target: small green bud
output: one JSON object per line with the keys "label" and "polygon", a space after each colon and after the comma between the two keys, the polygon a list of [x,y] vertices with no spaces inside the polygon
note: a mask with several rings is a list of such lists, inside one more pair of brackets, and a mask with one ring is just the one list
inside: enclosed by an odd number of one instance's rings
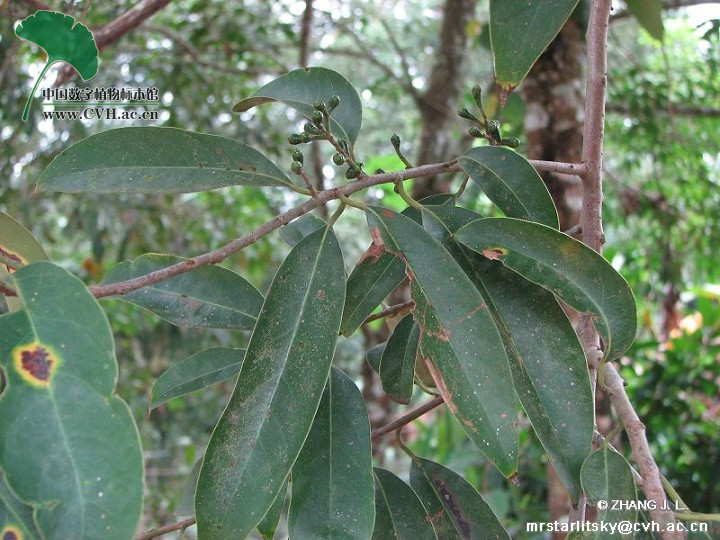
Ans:
{"label": "small green bud", "polygon": [[344,164],[345,160],[344,156],[338,152],[334,154],[332,158],[334,163],[339,166],[343,164]]}
{"label": "small green bud", "polygon": [[333,110],[340,104],[340,100],[339,96],[335,95],[333,95],[330,99],[328,103],[328,111],[332,111]]}
{"label": "small green bud", "polygon": [[469,135],[475,138],[483,138],[484,134],[481,129],[476,126],[472,126],[468,131]]}
{"label": "small green bud", "polygon": [[326,110],[326,106],[324,102],[321,100],[317,100],[316,102],[315,100],[314,106],[315,110],[319,111],[321,112]]}
{"label": "small green bud", "polygon": [[306,143],[310,142],[311,138],[309,134],[305,133],[301,134],[300,133],[300,137],[301,143]]}
{"label": "small green bud", "polygon": [[516,148],[520,145],[520,140],[516,137],[508,137],[510,138],[505,138],[501,139],[501,144],[512,148]]}
{"label": "small green bud", "polygon": [[500,122],[497,120],[493,120],[488,123],[487,130],[489,134],[492,138],[496,140],[500,140]]}
{"label": "small green bud", "polygon": [[375,170],[374,174],[383,174],[385,173],[384,169],[379,168]]}
{"label": "small green bud", "polygon": [[474,85],[472,89],[472,95],[476,105],[482,109],[482,89],[480,85]]}
{"label": "small green bud", "polygon": [[301,163],[297,161],[293,161],[291,164],[291,170],[296,174],[301,174],[302,169],[302,165]]}
{"label": "small green bud", "polygon": [[401,140],[398,134],[393,133],[393,134],[390,139],[391,143],[396,150],[398,149],[401,143]]}
{"label": "small green bud", "polygon": [[294,145],[300,144],[304,141],[302,135],[298,134],[291,134],[287,139],[289,144]]}
{"label": "small green bud", "polygon": [[316,110],[312,112],[311,118],[313,123],[318,126],[322,124],[323,120],[323,116],[322,112]]}
{"label": "small green bud", "polygon": [[299,150],[295,150],[292,154],[292,157],[295,162],[299,162],[301,164],[305,163],[304,162],[304,157],[303,153]]}
{"label": "small green bud", "polygon": [[465,108],[459,108],[457,112],[458,116],[465,119],[472,120],[476,120],[477,118]]}
{"label": "small green bud", "polygon": [[360,172],[360,169],[356,167],[351,167],[347,169],[345,176],[348,179],[352,179],[357,178]]}
{"label": "small green bud", "polygon": [[320,131],[313,124],[309,123],[305,123],[303,128],[305,132],[311,135],[319,135]]}

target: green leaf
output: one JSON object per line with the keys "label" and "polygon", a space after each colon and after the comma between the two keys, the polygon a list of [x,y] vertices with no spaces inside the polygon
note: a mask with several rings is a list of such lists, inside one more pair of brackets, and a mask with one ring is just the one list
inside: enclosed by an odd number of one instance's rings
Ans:
{"label": "green leaf", "polygon": [[351,84],[340,74],[332,70],[320,67],[312,67],[293,70],[263,86],[250,97],[239,102],[232,109],[236,112],[244,112],[258,105],[271,102],[281,102],[294,109],[309,119],[314,109],[314,102],[321,100],[327,104],[332,96],[337,95],[340,99],[340,103],[330,116],[330,131],[337,137],[346,139],[350,144],[354,143],[360,130],[362,119],[362,107],[359,96]]}
{"label": "green leaf", "polygon": [[264,540],[272,540],[274,536],[285,504],[287,492],[287,479],[284,485],[281,489],[271,507],[257,526],[258,532],[263,539]]}
{"label": "green leaf", "polygon": [[364,254],[350,275],[347,282],[347,298],[343,313],[341,328],[341,335],[350,336],[385,298],[405,280],[404,263],[392,254],[383,251],[373,244]]}
{"label": "green leaf", "polygon": [[[629,522],[636,523],[638,517],[636,508],[627,508],[619,509],[613,508],[613,501],[624,501],[631,504],[637,501],[637,493],[630,465],[623,456],[611,450],[606,446],[588,456],[582,467],[581,479],[583,488],[590,504],[596,506],[600,500],[608,504],[606,508],[598,508],[598,522],[611,523]],[[602,532],[602,538],[616,538],[631,539],[633,534],[621,535],[617,531],[614,535],[607,532]]]}
{"label": "green leaf", "polygon": [[489,506],[475,488],[460,476],[439,464],[413,455],[410,476],[410,484],[422,502],[431,519],[438,537],[444,540],[509,540],[509,536]]}
{"label": "green leaf", "polygon": [[223,137],[164,127],[127,127],[110,130],[93,135],[73,145],[55,158],[40,176],[37,188],[65,192],[126,193],[181,193],[205,191],[233,185],[268,186],[289,186],[293,184],[284,173],[262,154],[248,145]]}
{"label": "green leaf", "polygon": [[[182,326],[251,330],[254,326],[263,302],[263,296],[244,278],[228,269],[213,265],[200,267],[165,280],[130,292],[124,295],[114,297],[143,307],[171,323]],[[138,277],[183,261],[180,257],[157,254],[145,254],[132,261],[124,261],[112,269],[103,281],[103,284],[111,284]]]}
{"label": "green leaf", "polygon": [[319,229],[327,226],[326,222],[322,219],[312,214],[304,214],[280,229],[280,236],[291,248],[306,236]]}
{"label": "green leaf", "polygon": [[417,349],[420,335],[419,326],[415,323],[412,314],[405,316],[396,326],[383,351],[379,371],[383,390],[393,400],[399,403],[408,404],[412,396]]}
{"label": "green leaf", "polygon": [[367,350],[366,354],[366,358],[373,371],[379,373],[381,362],[382,356],[387,345],[387,343],[381,343],[374,346]]}
{"label": "green leaf", "polygon": [[375,527],[373,533],[372,540],[437,540],[434,529],[422,504],[415,492],[406,483],[389,471],[379,468],[374,468],[375,482]]}
{"label": "green leaf", "polygon": [[47,53],[47,61],[45,66],[36,81],[26,104],[23,116],[23,121],[27,120],[31,101],[43,77],[51,65],[60,61],[71,65],[85,81],[91,79],[97,74],[99,53],[93,36],[86,26],[78,22],[72,17],[59,12],[40,10],[22,20],[15,30],[17,36],[40,46]]}
{"label": "green leaf", "polygon": [[509,148],[493,146],[471,148],[458,158],[458,163],[469,176],[508,217],[514,217],[538,222],[554,228],[559,228],[557,213],[552,198],[543,181],[534,168],[526,159]]}
{"label": "green leaf", "polygon": [[487,218],[470,223],[458,231],[456,237],[461,243],[490,259],[499,260],[506,266],[533,282],[551,291],[563,301],[578,311],[597,315],[598,329],[603,338],[605,346],[605,359],[612,360],[618,358],[627,350],[634,340],[636,328],[636,306],[632,292],[623,277],[600,255],[582,243],[563,233],[543,225],[511,218]]}
{"label": "green leaf", "polygon": [[34,524],[33,519],[33,511],[32,507],[20,501],[7,485],[1,471],[0,473],[0,539],[5,540],[40,540],[41,537]]}
{"label": "green leaf", "polygon": [[197,483],[202,463],[202,457],[194,463],[194,464],[184,484],[180,500],[177,509],[177,514],[180,516],[194,516],[194,501]]}
{"label": "green leaf", "polygon": [[[26,264],[49,259],[44,249],[28,230],[19,222],[7,214],[0,212],[0,254],[21,264]],[[21,309],[21,301],[15,297],[6,296],[5,300],[11,312]],[[0,278],[7,281],[12,269],[0,263]]]}
{"label": "green leaf", "polygon": [[23,310],[0,317],[0,362],[8,383],[0,399],[0,464],[8,485],[18,498],[35,507],[35,523],[46,540],[128,540],[133,538],[141,513],[143,493],[143,462],[138,432],[128,407],[114,392],[117,376],[113,338],[106,316],[95,299],[80,281],[61,268],[46,262],[37,262],[14,272],[13,281],[23,303]]}
{"label": "green leaf", "polygon": [[[423,211],[424,226],[454,256],[481,294],[503,340],[513,376],[514,387],[538,437],[546,450],[556,470],[574,502],[581,496],[580,467],[590,451],[594,425],[594,411],[592,394],[585,355],[572,326],[565,313],[551,293],[498,264],[479,255],[455,241],[454,233],[468,223],[481,218],[477,213],[461,208],[442,206],[426,206]],[[567,414],[572,407],[573,415]]]}
{"label": "green leaf", "polygon": [[337,368],[333,367],[310,432],[292,472],[292,498],[288,517],[289,537],[307,540],[370,540],[374,522],[374,497],[369,420],[362,395],[353,381]]}
{"label": "green leaf", "polygon": [[626,0],[627,8],[633,15],[644,29],[655,39],[662,42],[664,37],[664,27],[662,18],[663,4],[661,0]]}
{"label": "green leaf", "polygon": [[508,477],[517,472],[517,438],[515,425],[516,399],[512,384],[512,378],[501,338],[480,294],[452,256],[418,224],[406,217],[384,208],[370,207],[367,213],[368,223],[375,237],[381,237],[386,249],[405,259],[411,282],[411,292],[416,305],[414,313],[421,330],[420,353],[426,358],[439,391],[469,437],[488,458]]}
{"label": "green leaf", "polygon": [[527,74],[535,62],[558,33],[573,11],[579,0],[547,0],[543,1],[513,0],[490,0],[490,34],[495,66],[496,81],[504,88],[511,89],[518,85]]}
{"label": "green leaf", "polygon": [[253,332],[233,395],[210,440],[199,479],[195,502],[199,536],[205,540],[223,540],[246,537],[258,524],[271,506],[300,452],[309,431],[326,383],[337,339],[345,293],[343,258],[336,237],[329,227],[310,234],[294,247],[276,274]]}
{"label": "green leaf", "polygon": [[205,388],[234,376],[241,370],[245,350],[239,349],[218,347],[204,350],[184,359],[166,370],[157,380],[153,387],[150,409],[155,408],[171,399]]}

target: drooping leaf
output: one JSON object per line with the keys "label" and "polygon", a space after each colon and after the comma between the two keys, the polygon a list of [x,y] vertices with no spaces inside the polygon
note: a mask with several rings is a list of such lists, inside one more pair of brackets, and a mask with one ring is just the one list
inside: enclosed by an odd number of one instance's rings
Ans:
{"label": "drooping leaf", "polygon": [[664,8],[662,0],[626,0],[627,8],[637,20],[644,29],[655,39],[662,42],[664,37],[664,27],[662,17],[662,13]]}
{"label": "drooping leaf", "polygon": [[341,335],[350,336],[385,298],[405,279],[404,265],[400,259],[390,253],[384,252],[373,244],[365,253],[351,273],[347,282],[347,299],[343,313],[341,328]]}
{"label": "drooping leaf", "polygon": [[202,389],[237,375],[241,368],[245,351],[241,349],[217,347],[201,351],[181,361],[167,369],[157,380],[153,387],[150,408],[151,410],[172,399]]}
{"label": "drooping leaf", "polygon": [[580,0],[549,0],[539,1],[517,0],[490,0],[490,36],[494,59],[497,82],[506,89],[514,88],[522,81],[538,58],[558,33]]}
{"label": "drooping leaf", "polygon": [[273,540],[273,538],[277,529],[282,511],[284,507],[287,493],[287,479],[284,485],[280,490],[273,504],[266,514],[260,522],[257,527],[258,532],[263,539],[264,540]]}
{"label": "drooping leaf", "polygon": [[228,138],[165,127],[128,127],[110,130],[93,135],[71,146],[56,157],[41,175],[37,185],[39,189],[67,192],[124,193],[184,193],[205,191],[233,185],[266,186],[287,186],[293,184],[284,173],[261,153],[249,146]]}
{"label": "drooping leaf", "polygon": [[44,10],[39,10],[21,21],[15,30],[16,36],[39,45],[47,53],[47,63],[36,81],[25,107],[23,115],[23,121],[27,120],[31,101],[40,82],[50,66],[56,62],[62,61],[72,66],[85,81],[91,79],[96,75],[98,68],[98,57],[99,53],[93,36],[86,26],[78,22],[72,17],[59,12]]}
{"label": "drooping leaf", "polygon": [[0,399],[0,465],[10,488],[22,500],[35,506],[35,523],[46,540],[128,540],[133,538],[141,513],[143,493],[143,465],[139,437],[129,408],[114,392],[117,375],[112,334],[105,314],[84,285],[63,269],[46,262],[36,262],[13,273],[13,283],[22,300],[23,310],[0,317],[0,362],[8,383]]}
{"label": "drooping leaf", "polygon": [[597,315],[598,329],[603,338],[605,346],[605,357],[610,360],[618,358],[628,349],[635,337],[636,325],[636,308],[633,294],[624,278],[601,256],[581,242],[561,232],[539,224],[511,218],[487,218],[467,224],[455,234],[459,242],[488,258],[501,261],[504,265],[530,280],[549,290],[576,310]]}
{"label": "drooping leaf", "polygon": [[381,343],[374,346],[367,350],[366,354],[366,358],[373,371],[379,373],[382,356],[385,349],[388,343]]}
{"label": "drooping leaf", "polygon": [[339,328],[345,293],[344,270],[342,255],[336,237],[330,228],[314,232],[296,244],[276,274],[252,335],[233,395],[210,440],[199,478],[195,504],[199,536],[205,540],[226,540],[230,538],[245,538],[258,524],[270,508],[301,450],[319,404],[329,372]]}
{"label": "drooping leaf", "polygon": [[374,520],[374,497],[369,420],[362,395],[353,381],[337,368],[333,367],[311,430],[292,471],[292,499],[288,517],[289,537],[307,540],[371,540]]}
{"label": "drooping leaf", "polygon": [[420,334],[419,327],[415,322],[412,315],[406,315],[396,326],[383,351],[379,371],[383,389],[390,398],[399,403],[408,404],[412,396],[417,351]]}
{"label": "drooping leaf", "polygon": [[19,500],[6,484],[4,477],[0,472],[0,539],[5,540],[40,540],[41,536],[37,530],[33,521],[33,508]]}
{"label": "drooping leaf", "polygon": [[508,217],[514,217],[538,222],[558,229],[558,216],[551,196],[541,177],[527,160],[509,148],[497,146],[485,146],[472,148],[460,156],[458,162],[465,172]]}
{"label": "drooping leaf", "polygon": [[[32,235],[23,225],[7,214],[0,212],[0,254],[20,264],[26,264],[49,259],[44,249]],[[6,296],[5,300],[10,310],[15,311],[21,308],[21,303],[16,297]],[[8,276],[13,270],[4,264],[0,264],[0,278],[7,281]]]}
{"label": "drooping leaf", "polygon": [[509,536],[489,506],[475,488],[459,475],[437,463],[413,455],[410,476],[410,484],[422,502],[432,522],[439,539],[448,540],[509,540]]}
{"label": "drooping leaf", "polygon": [[202,457],[194,463],[194,464],[185,481],[180,500],[177,509],[177,514],[180,516],[194,516],[194,501],[197,483],[202,463]]}
{"label": "drooping leaf", "polygon": [[243,112],[261,104],[279,101],[296,110],[307,118],[311,116],[316,101],[322,101],[327,105],[331,97],[337,95],[340,99],[340,103],[330,114],[330,130],[337,138],[344,138],[351,144],[355,142],[362,122],[362,105],[355,89],[342,75],[330,69],[319,67],[312,67],[293,70],[263,86],[250,97],[239,102],[232,109],[236,112]]}
{"label": "drooping leaf", "polygon": [[[263,302],[263,297],[248,281],[230,270],[219,266],[202,266],[157,283],[140,288],[121,296],[113,297],[144,307],[167,321],[180,326],[219,328],[227,328],[247,330],[253,329]],[[183,261],[180,257],[158,254],[145,254],[132,261],[122,262],[111,270],[103,281],[103,284],[110,284],[138,277]]]}
{"label": "drooping leaf", "polygon": [[510,370],[501,338],[480,294],[449,252],[413,220],[384,208],[368,207],[367,219],[374,236],[382,238],[385,248],[405,260],[410,278],[412,295],[416,305],[414,313],[421,330],[420,349],[428,364],[439,391],[469,437],[506,477],[515,474],[517,467],[517,440],[515,424],[516,402]]}
{"label": "drooping leaf", "polygon": [[[596,506],[600,500],[607,504],[605,508],[598,507],[598,522],[604,523],[637,522],[637,508],[627,508],[637,500],[637,492],[630,466],[623,456],[605,446],[588,456],[583,465],[581,475],[583,488],[590,504]],[[629,539],[633,537],[632,533],[623,536],[617,531],[614,535],[604,531],[601,536],[597,534],[596,538],[618,538]],[[624,501],[629,504],[614,507],[613,501]]]}
{"label": "drooping leaf", "polygon": [[556,470],[574,502],[581,496],[580,469],[590,450],[594,426],[594,411],[592,394],[585,355],[572,326],[565,313],[551,293],[507,269],[500,264],[486,259],[455,241],[454,233],[468,223],[481,218],[477,213],[461,208],[442,206],[426,206],[423,211],[424,226],[454,256],[481,294],[503,340],[513,376],[514,387],[539,439],[545,448]]}
{"label": "drooping leaf", "polygon": [[319,229],[327,225],[325,221],[318,217],[312,214],[305,214],[280,229],[280,236],[286,243],[292,247],[306,236]]}
{"label": "drooping leaf", "polygon": [[384,469],[374,467],[375,485],[375,525],[372,540],[437,540],[435,532],[424,507],[412,488],[392,473]]}

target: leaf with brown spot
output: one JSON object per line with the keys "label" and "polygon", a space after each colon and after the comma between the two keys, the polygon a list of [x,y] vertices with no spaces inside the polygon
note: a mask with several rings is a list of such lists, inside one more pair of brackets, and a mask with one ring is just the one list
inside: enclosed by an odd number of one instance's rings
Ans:
{"label": "leaf with brown spot", "polygon": [[379,373],[383,389],[390,398],[399,403],[408,404],[412,396],[413,388],[415,364],[419,338],[419,328],[410,313],[404,317],[395,327],[384,349],[379,367]]}
{"label": "leaf with brown spot", "polygon": [[439,538],[443,540],[509,540],[509,536],[492,510],[475,488],[459,475],[435,462],[413,455],[410,476],[410,484],[422,502],[428,514],[433,517],[432,523]]}
{"label": "leaf with brown spot", "polygon": [[421,329],[420,352],[440,376],[435,379],[436,383],[442,381],[446,395],[454,407],[454,414],[469,437],[506,477],[517,471],[516,399],[509,366],[502,341],[488,310],[476,308],[484,303],[483,298],[449,252],[420,225],[411,219],[383,208],[370,207],[367,212],[369,227],[378,227],[388,250],[405,259],[408,268],[414,276],[411,286],[412,297],[415,302],[414,315]]}
{"label": "leaf with brown spot", "polygon": [[411,487],[391,472],[380,468],[374,468],[375,482],[375,525],[372,540],[437,540],[433,526],[420,500]]}

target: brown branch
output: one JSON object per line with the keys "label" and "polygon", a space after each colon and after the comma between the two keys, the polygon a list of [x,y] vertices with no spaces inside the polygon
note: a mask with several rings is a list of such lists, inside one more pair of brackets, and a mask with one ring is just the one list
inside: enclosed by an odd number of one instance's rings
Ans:
{"label": "brown branch", "polygon": [[309,62],[310,52],[310,42],[313,19],[313,0],[305,0],[305,7],[302,18],[301,25],[299,55],[299,63],[300,67],[307,67]]}
{"label": "brown branch", "polygon": [[[99,52],[118,40],[124,35],[134,29],[155,13],[169,4],[172,0],[143,0],[135,6],[109,23],[98,30],[93,31],[93,35]],[[69,80],[76,73],[74,69],[68,65],[65,65],[58,75],[54,86],[60,86]]]}
{"label": "brown branch", "polygon": [[379,319],[389,316],[391,316],[409,309],[413,308],[415,304],[413,300],[408,300],[408,301],[388,307],[380,312],[369,316],[364,320],[362,324],[366,324]]}
{"label": "brown branch", "polygon": [[[89,287],[90,291],[98,298],[127,293],[189,271],[200,266],[219,263],[234,253],[255,242],[259,239],[293,220],[330,201],[382,183],[393,183],[410,179],[457,172],[461,170],[456,161],[425,165],[404,170],[367,176],[342,186],[317,192],[317,196],[273,218],[251,232],[232,241],[217,249],[136,278],[112,284]],[[547,170],[548,167],[570,171],[578,171],[578,164],[546,162],[529,160],[539,170]]]}
{"label": "brown branch", "polygon": [[[713,118],[720,117],[720,109],[707,106],[690,106],[670,104],[658,104],[658,107],[653,109],[653,112],[661,115],[697,117],[704,117]],[[623,114],[636,114],[641,111],[632,108],[626,104],[608,104],[606,110],[609,112]]]}
{"label": "brown branch", "polygon": [[[668,0],[663,3],[663,9],[666,10],[678,9],[697,5],[712,4],[716,4],[720,3],[720,0]],[[615,22],[632,16],[632,12],[625,10],[620,10],[610,16],[610,23]]]}
{"label": "brown branch", "polygon": [[439,406],[443,403],[443,398],[439,396],[413,409],[404,415],[380,427],[372,432],[371,438],[373,441],[386,434],[395,431]]}
{"label": "brown branch", "polygon": [[[582,211],[580,221],[583,241],[597,252],[602,252],[604,237],[602,221],[603,142],[607,83],[607,42],[611,0],[594,0],[591,5],[587,36],[587,64],[585,118],[583,133],[582,160],[584,164]],[[642,486],[647,499],[655,502],[655,509],[650,512],[653,520],[661,526],[663,540],[672,540],[684,538],[683,532],[667,531],[667,526],[674,523],[674,515],[666,510],[666,498],[658,468],[651,453],[645,434],[645,429],[625,392],[623,381],[612,365],[606,364],[604,370],[610,398],[627,432],[634,460],[638,465],[643,481]],[[577,327],[588,361],[594,386],[597,379],[597,364],[601,359],[598,336],[591,319],[585,314]]]}
{"label": "brown branch", "polygon": [[152,539],[175,531],[182,530],[192,525],[197,521],[193,518],[189,518],[178,522],[154,529],[152,529],[138,536],[135,540],[152,540]]}

